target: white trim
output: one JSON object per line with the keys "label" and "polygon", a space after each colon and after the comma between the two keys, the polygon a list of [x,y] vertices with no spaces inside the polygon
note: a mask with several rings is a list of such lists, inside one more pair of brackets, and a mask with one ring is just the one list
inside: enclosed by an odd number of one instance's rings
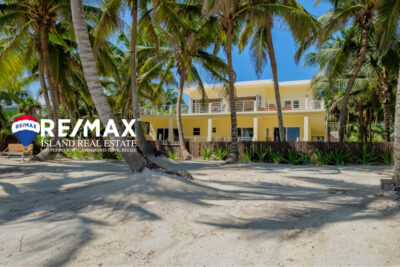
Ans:
{"label": "white trim", "polygon": [[[269,79],[267,80],[261,80],[245,81],[237,82],[235,83],[235,87],[259,86],[261,86],[273,85],[273,80]],[[298,80],[296,81],[289,81],[279,82],[280,87],[281,86],[286,86],[305,85],[309,85],[311,81],[312,80]],[[219,89],[220,91],[223,87],[223,84],[219,83],[217,84],[204,84],[205,91],[206,90],[215,90]],[[199,90],[198,89],[198,88],[193,86],[189,86],[184,88],[184,92],[195,91]]]}

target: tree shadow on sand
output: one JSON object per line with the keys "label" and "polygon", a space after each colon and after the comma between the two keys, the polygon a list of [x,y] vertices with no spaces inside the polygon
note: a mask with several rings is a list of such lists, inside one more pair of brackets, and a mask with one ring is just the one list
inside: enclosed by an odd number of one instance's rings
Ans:
{"label": "tree shadow on sand", "polygon": [[[69,244],[53,255],[44,263],[50,265],[62,265],[72,260],[78,251],[92,240],[96,239],[96,235],[92,229],[93,224],[105,227],[112,226],[105,218],[94,219],[86,216],[86,211],[102,209],[110,216],[118,216],[118,220],[153,221],[163,221],[163,216],[147,210],[144,203],[132,202],[131,196],[140,196],[148,200],[155,199],[160,202],[176,201],[206,208],[218,205],[219,201],[261,201],[278,203],[281,212],[250,218],[237,214],[221,214],[221,216],[196,219],[197,223],[219,228],[244,230],[257,236],[261,233],[268,235],[280,230],[292,229],[296,230],[292,238],[306,229],[315,229],[332,222],[391,217],[397,213],[400,209],[380,210],[372,210],[367,214],[356,214],[380,198],[376,197],[378,185],[374,186],[355,184],[347,181],[314,177],[339,173],[342,168],[319,168],[317,172],[311,167],[295,167],[302,174],[306,174],[309,168],[314,176],[289,176],[285,178],[301,182],[302,185],[291,186],[265,179],[255,182],[216,178],[202,181],[201,168],[220,170],[245,169],[244,165],[222,167],[214,163],[187,163],[177,164],[178,168],[194,169],[193,175],[201,180],[191,181],[178,177],[147,171],[142,174],[132,175],[127,167],[117,161],[64,161],[48,167],[45,163],[12,164],[0,165],[0,186],[6,194],[0,195],[0,227],[18,223],[33,222],[41,224],[69,222],[65,224],[56,224],[63,229],[61,237],[59,228],[50,229],[35,242],[39,244],[33,249],[24,251],[24,257],[45,251],[61,240]],[[285,176],[283,169],[291,168],[289,164],[280,167],[267,165],[257,164],[253,166],[259,174],[275,172]],[[24,179],[33,174],[40,177],[36,180],[23,183]],[[309,206],[297,206],[296,202],[307,202]],[[351,194],[351,200],[339,198]],[[116,200],[110,196],[120,195]]]}

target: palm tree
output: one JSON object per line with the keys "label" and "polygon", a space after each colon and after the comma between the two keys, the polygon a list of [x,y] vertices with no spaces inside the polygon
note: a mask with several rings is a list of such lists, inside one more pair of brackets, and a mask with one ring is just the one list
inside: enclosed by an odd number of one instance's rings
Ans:
{"label": "palm tree", "polygon": [[380,43],[375,33],[371,38],[369,45],[369,50],[367,54],[366,65],[365,70],[369,72],[369,74],[376,84],[379,89],[379,97],[381,98],[384,121],[384,133],[386,142],[391,142],[390,132],[392,105],[392,92],[397,82],[400,56],[399,49],[399,38],[393,33],[393,40],[389,46],[384,50],[380,49]]}
{"label": "palm tree", "polygon": [[[147,41],[144,35],[140,33],[137,44],[137,71],[138,77],[137,79],[138,93],[140,104],[152,107],[171,103],[166,103],[163,99],[166,92],[164,92],[164,86],[176,86],[176,80],[172,72],[173,64],[173,60],[167,55],[160,50],[170,50],[164,43],[160,42],[157,47]],[[113,60],[117,70],[118,77],[111,77],[112,79],[103,80],[103,85],[112,95],[112,101],[114,110],[120,113],[122,117],[128,116],[132,101],[132,97],[130,73],[130,62],[131,58],[130,41],[124,33],[119,33],[117,45],[112,45],[112,52]]]}
{"label": "palm tree", "polygon": [[[397,32],[398,28],[398,24],[400,16],[400,0],[380,0],[379,3],[379,19],[382,23],[383,41],[383,46],[388,46],[391,42],[393,33]],[[394,172],[393,179],[396,186],[400,188],[400,68],[399,70],[398,79],[397,83],[396,106],[394,134]]]}
{"label": "palm tree", "polygon": [[[181,113],[183,90],[186,82],[192,82],[196,84],[204,100],[206,97],[204,87],[196,64],[199,65],[215,79],[225,81],[224,73],[226,72],[226,65],[222,60],[215,56],[210,54],[205,50],[212,45],[215,37],[219,32],[216,26],[217,22],[217,17],[201,14],[202,6],[188,3],[182,5],[178,3],[170,3],[164,2],[157,7],[157,11],[155,18],[154,28],[161,33],[160,39],[166,39],[171,48],[171,56],[176,64],[177,71],[179,75],[179,86],[176,107],[176,117],[182,158],[186,160],[192,157],[186,147],[183,132]],[[164,22],[165,27],[161,27],[161,23],[157,25],[158,20]]]}
{"label": "palm tree", "polygon": [[238,134],[236,108],[236,93],[234,85],[235,83],[235,75],[233,67],[232,55],[233,39],[241,24],[245,17],[246,12],[251,6],[251,1],[229,0],[222,0],[218,1],[205,1],[204,9],[205,9],[207,13],[213,13],[217,15],[220,21],[221,27],[226,39],[225,42],[225,51],[227,59],[228,73],[228,86],[229,102],[231,122],[231,145],[229,154],[226,159],[226,163],[232,163],[238,160]]}
{"label": "palm tree", "polygon": [[[360,46],[356,63],[353,68],[345,90],[345,92],[340,111],[339,122],[339,141],[344,141],[345,126],[348,102],[351,90],[363,65],[367,52],[367,48],[369,35],[375,19],[375,13],[377,6],[375,0],[358,0],[354,1],[342,0],[327,0],[333,5],[333,9],[328,12],[319,19],[321,26],[319,30],[317,38],[313,37],[315,41],[318,37],[319,44],[323,43],[331,37],[338,29],[343,28],[350,23],[353,25],[351,33],[347,35],[348,40],[344,43],[348,43],[356,31],[361,31],[361,37]],[[346,59],[344,54],[339,54],[336,59],[336,66],[339,67],[339,66],[343,67],[343,61]],[[309,39],[304,42],[300,50],[303,51],[305,47],[313,43]]]}
{"label": "palm tree", "polygon": [[131,69],[131,82],[132,98],[133,118],[136,119],[135,124],[135,128],[136,140],[144,155],[148,155],[153,153],[152,149],[146,141],[140,120],[138,95],[137,84],[136,49],[138,13],[138,0],[130,0],[132,7],[131,16],[132,14],[131,37],[131,57],[130,61]]}
{"label": "palm tree", "polygon": [[282,17],[289,27],[297,41],[300,42],[308,35],[316,31],[317,25],[317,21],[296,1],[284,1],[279,5],[280,1],[274,0],[265,0],[260,2],[261,4],[255,5],[250,11],[246,22],[239,36],[239,49],[242,50],[248,43],[251,39],[250,49],[257,75],[261,74],[266,64],[268,54],[270,61],[273,79],[278,119],[279,135],[280,141],[285,141],[284,129],[280,95],[279,88],[279,84],[276,60],[271,32],[274,25],[274,17]]}
{"label": "palm tree", "polygon": [[[257,13],[257,10],[261,10],[263,16],[267,15],[267,17],[273,14],[287,18],[292,17],[289,21],[294,22],[289,24],[292,29],[292,33],[296,33],[295,39],[299,41],[307,35],[308,26],[304,27],[310,21],[304,16],[311,18],[305,10],[295,1],[283,1],[284,5],[278,1],[234,0],[221,0],[217,1],[205,1],[204,8],[207,12],[211,12],[215,14],[219,17],[221,27],[225,37],[225,45],[228,69],[228,87],[230,108],[231,120],[231,145],[230,152],[225,162],[230,163],[235,162],[238,158],[238,134],[236,110],[235,104],[236,100],[236,94],[234,85],[235,81],[235,76],[232,59],[232,51],[233,41],[240,29],[243,23],[249,15]],[[273,50],[273,43],[269,42],[270,48],[268,52],[272,59],[276,66]],[[272,21],[267,18],[263,23],[270,23],[270,25],[263,25],[263,27],[272,27]],[[274,84],[274,88],[277,89],[275,94],[279,99],[279,84]],[[260,35],[266,34],[262,37],[268,36],[268,32],[264,32]],[[283,140],[283,131],[279,131],[282,136],[281,140]],[[276,72],[275,80],[278,80]],[[282,127],[283,130],[283,123],[280,123]],[[268,39],[272,40],[272,36]]]}
{"label": "palm tree", "polygon": [[[71,0],[71,6],[73,25],[79,52],[86,81],[96,109],[104,125],[106,125],[109,120],[114,120],[115,118],[107,99],[104,94],[100,81],[96,67],[96,63],[90,41],[84,13],[82,0]],[[137,152],[128,153],[124,152],[120,153],[132,171],[136,172],[141,170],[146,167],[146,159]],[[119,123],[116,123],[119,134],[122,132]],[[125,140],[121,137],[119,137],[120,140]],[[112,138],[116,138],[114,135]]]}

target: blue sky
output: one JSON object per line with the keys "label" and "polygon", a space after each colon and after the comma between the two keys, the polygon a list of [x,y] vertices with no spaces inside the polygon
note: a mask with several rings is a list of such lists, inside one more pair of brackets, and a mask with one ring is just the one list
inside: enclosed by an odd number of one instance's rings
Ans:
{"label": "blue sky", "polygon": [[[272,33],[278,69],[278,77],[279,81],[305,80],[310,79],[314,76],[317,70],[313,67],[303,67],[303,60],[296,64],[294,57],[297,48],[294,40],[284,24],[280,25],[277,23]],[[272,73],[269,65],[265,67],[263,72],[259,77],[256,75],[249,51],[248,47],[239,53],[238,49],[234,47],[233,59],[233,63],[236,74],[236,81],[242,81],[272,79]],[[323,2],[314,7],[314,0],[298,0],[299,3],[310,13],[318,18],[329,10],[331,6]],[[220,53],[220,57],[226,59],[225,53]],[[188,96],[184,95],[184,101],[188,103]],[[209,82],[206,77],[204,77],[205,82]]]}
{"label": "blue sky", "polygon": [[[294,56],[296,49],[296,45],[290,33],[285,26],[280,26],[277,24],[272,33],[278,69],[278,75],[279,81],[286,81],[311,79],[316,72],[316,69],[311,67],[303,67],[303,62],[295,63]],[[248,48],[247,48],[239,54],[238,50],[236,48],[233,59],[234,68],[237,76],[237,81],[243,81],[261,79],[272,79],[272,73],[269,66],[266,67],[259,78],[255,73]],[[310,13],[317,17],[318,17],[325,13],[329,10],[330,6],[323,2],[314,7],[314,0],[298,0],[299,3]]]}

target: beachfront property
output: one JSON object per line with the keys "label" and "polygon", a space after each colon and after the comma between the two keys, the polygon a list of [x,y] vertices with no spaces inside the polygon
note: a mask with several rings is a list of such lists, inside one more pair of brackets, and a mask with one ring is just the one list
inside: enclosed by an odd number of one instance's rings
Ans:
{"label": "beachfront property", "polygon": [[[279,135],[278,122],[274,89],[272,80],[255,80],[235,83],[237,98],[236,105],[239,134],[239,139],[245,141],[278,141]],[[185,139],[200,141],[230,141],[230,120],[229,99],[222,84],[205,85],[207,100],[203,101],[199,90],[194,87],[185,88],[183,92],[189,96],[189,104],[182,105],[182,122]],[[280,82],[280,92],[286,139],[290,141],[316,141],[325,139],[325,113],[323,101],[313,99],[309,80],[298,81]],[[171,106],[164,106],[153,109],[141,108],[141,120],[147,123],[146,138],[150,140],[169,141],[178,141],[178,133],[176,121],[175,105]]]}

